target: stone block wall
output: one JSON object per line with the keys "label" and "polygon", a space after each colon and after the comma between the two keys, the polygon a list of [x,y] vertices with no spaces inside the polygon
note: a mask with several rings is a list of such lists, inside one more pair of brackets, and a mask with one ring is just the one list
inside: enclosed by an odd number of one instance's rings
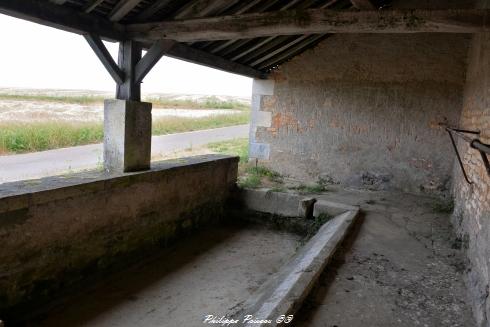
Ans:
{"label": "stone block wall", "polygon": [[[468,143],[459,140],[458,145],[469,179],[474,183],[470,185],[465,181],[459,165],[454,166],[454,182],[453,191],[455,198],[455,210],[453,216],[453,224],[457,229],[461,243],[465,250],[468,259],[466,270],[467,284],[478,326],[488,326],[490,322],[490,301],[489,296],[490,266],[490,178],[486,171],[479,152],[469,147]],[[474,35],[469,54],[467,80],[464,95],[463,110],[459,125],[464,129],[481,131],[480,140],[485,143],[490,143],[490,33]]]}
{"label": "stone block wall", "polygon": [[95,275],[105,272],[122,263],[126,263],[133,257],[141,259],[141,255],[150,253],[190,230],[220,218],[224,205],[236,184],[238,158],[214,155],[198,157],[181,160],[177,163],[165,162],[154,165],[150,171],[110,176],[99,173],[76,174],[68,178],[53,177],[42,180],[1,184],[0,190],[0,318],[7,321],[18,318],[19,312],[24,312],[52,300],[61,292]]}
{"label": "stone block wall", "polygon": [[468,46],[470,37],[465,35],[432,34],[393,35],[352,34],[348,35],[332,35],[316,47],[294,58],[274,72],[270,81],[255,81],[256,89],[253,100],[253,119],[251,133],[251,155],[280,173],[303,181],[312,182],[319,178],[344,185],[372,189],[397,189],[410,192],[445,195],[449,193],[454,156],[447,134],[438,124],[442,122],[457,124],[461,112]]}

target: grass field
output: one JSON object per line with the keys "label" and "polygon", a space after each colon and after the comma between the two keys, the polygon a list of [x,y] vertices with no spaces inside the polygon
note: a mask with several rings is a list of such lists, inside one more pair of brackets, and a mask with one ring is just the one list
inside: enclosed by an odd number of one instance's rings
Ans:
{"label": "grass field", "polygon": [[[247,110],[251,107],[248,104],[233,100],[225,101],[221,100],[215,96],[209,96],[200,100],[200,101],[188,99],[174,99],[162,97],[151,97],[143,98],[143,101],[153,102],[153,108],[168,108],[201,109],[224,109]],[[102,104],[105,98],[104,96],[78,95],[80,96],[47,95],[37,94],[33,95],[19,94],[0,94],[0,100],[31,101],[54,102],[72,104],[88,105],[91,104]]]}
{"label": "grass field", "polygon": [[[103,128],[102,123],[71,123],[47,122],[25,123],[0,123],[0,154],[22,153],[40,151],[65,147],[75,146],[102,142],[103,138]],[[211,116],[200,118],[170,117],[154,121],[153,124],[153,135],[161,135],[182,132],[216,128],[244,124],[249,123],[249,111],[245,111],[227,115]]]}

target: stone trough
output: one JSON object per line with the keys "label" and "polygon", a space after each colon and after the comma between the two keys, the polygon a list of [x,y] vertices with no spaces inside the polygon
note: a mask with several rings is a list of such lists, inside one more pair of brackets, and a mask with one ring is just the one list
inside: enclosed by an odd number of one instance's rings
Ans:
{"label": "stone trough", "polygon": [[241,193],[241,197],[247,209],[290,217],[298,217],[298,219],[318,219],[323,213],[334,217],[321,226],[314,236],[275,274],[251,297],[233,314],[239,318],[248,317],[253,317],[264,322],[245,322],[243,326],[275,326],[281,323],[287,323],[288,316],[292,317],[299,308],[336,251],[359,216],[359,208],[357,207],[329,201],[319,200],[309,197],[303,197],[295,194],[277,193],[266,190],[246,190]]}

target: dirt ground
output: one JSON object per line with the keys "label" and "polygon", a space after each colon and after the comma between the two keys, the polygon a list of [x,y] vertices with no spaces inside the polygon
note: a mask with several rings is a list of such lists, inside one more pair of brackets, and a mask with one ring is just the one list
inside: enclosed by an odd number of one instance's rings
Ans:
{"label": "dirt ground", "polygon": [[113,276],[111,280],[79,297],[56,311],[49,314],[41,321],[32,322],[31,326],[143,326],[147,327],[158,326],[203,326],[202,322],[205,315],[225,315],[235,306],[245,300],[273,273],[294,254],[300,243],[300,236],[249,224],[246,227],[230,226],[204,230],[198,234],[181,242],[170,250],[146,263]]}
{"label": "dirt ground", "polygon": [[324,197],[328,199],[361,206],[364,214],[361,224],[345,243],[332,264],[321,276],[320,281],[303,306],[302,310],[295,316],[295,326],[324,327],[389,327],[396,326],[411,327],[415,326],[430,327],[469,327],[475,325],[471,314],[463,281],[462,272],[464,268],[461,252],[450,225],[448,214],[439,212],[435,209],[435,201],[430,198],[394,193],[378,192],[339,191],[327,193]]}

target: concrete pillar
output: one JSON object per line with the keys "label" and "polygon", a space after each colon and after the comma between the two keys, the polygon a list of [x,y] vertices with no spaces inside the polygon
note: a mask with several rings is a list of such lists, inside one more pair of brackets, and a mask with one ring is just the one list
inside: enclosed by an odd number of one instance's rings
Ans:
{"label": "concrete pillar", "polygon": [[143,102],[126,100],[114,100],[105,100],[104,109],[104,167],[106,171],[113,172],[127,172],[145,170],[150,169],[151,154],[152,104]]}
{"label": "concrete pillar", "polygon": [[261,160],[269,160],[270,154],[270,145],[259,141],[256,136],[258,128],[266,128],[271,126],[271,112],[262,110],[262,104],[264,96],[272,96],[274,93],[274,80],[253,79],[252,95],[251,118],[249,140],[249,156],[250,160],[258,159]]}

